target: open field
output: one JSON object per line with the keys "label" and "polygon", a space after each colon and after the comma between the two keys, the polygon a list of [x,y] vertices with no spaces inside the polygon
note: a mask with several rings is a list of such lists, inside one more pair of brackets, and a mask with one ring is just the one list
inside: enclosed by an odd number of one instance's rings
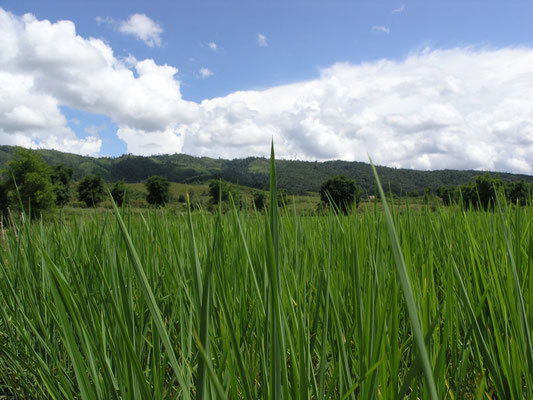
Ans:
{"label": "open field", "polygon": [[391,210],[368,206],[351,216],[296,216],[287,211],[281,215],[273,201],[268,215],[233,212],[215,215],[204,212],[179,215],[163,209],[131,214],[126,208],[112,213],[90,213],[48,223],[17,221],[2,232],[0,256],[0,395],[21,399],[259,399],[318,399],[487,398],[510,399],[533,398],[533,350],[531,346],[533,259],[533,213],[531,207],[513,207],[502,204],[493,213],[456,208]]}
{"label": "open field", "polygon": [[250,1],[0,0],[0,400],[533,400],[533,1],[324,1],[290,0]]}
{"label": "open field", "polygon": [[[173,209],[177,212],[186,212],[186,207],[185,203],[179,203],[180,197],[185,198],[189,193],[191,203],[207,210],[211,207],[211,198],[209,194],[209,187],[208,183],[200,183],[186,184],[174,182],[170,182],[169,192],[170,194],[169,208]],[[309,192],[305,195],[287,195],[287,201],[291,211],[295,210],[300,214],[306,214],[315,213],[320,202],[320,197],[318,193]],[[128,191],[128,200],[132,208],[137,209],[143,209],[151,207],[146,200],[147,191],[144,183],[126,183],[125,185]],[[233,189],[240,195],[243,202],[243,208],[248,209],[252,208],[253,193],[260,192],[264,194],[268,198],[268,192],[253,188],[234,184]],[[69,214],[84,214],[93,210],[80,211],[86,207],[85,203],[76,200],[77,194],[73,186],[71,189],[71,196],[72,200],[66,205],[63,211]],[[112,202],[108,199],[99,204],[100,209],[112,209]]]}

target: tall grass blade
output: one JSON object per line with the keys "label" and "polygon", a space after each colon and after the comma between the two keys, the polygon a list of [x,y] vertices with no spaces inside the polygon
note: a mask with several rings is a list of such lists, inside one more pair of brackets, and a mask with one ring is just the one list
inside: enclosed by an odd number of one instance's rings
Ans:
{"label": "tall grass blade", "polygon": [[286,397],[287,387],[287,377],[285,357],[286,352],[285,350],[283,320],[281,313],[282,290],[279,257],[279,224],[277,190],[277,180],[275,163],[274,146],[272,141],[270,165],[270,223],[266,225],[268,274],[270,289],[270,345],[271,367],[270,369],[271,379],[270,383],[273,397],[280,400]]}
{"label": "tall grass blade", "polygon": [[164,325],[158,305],[139,258],[125,224],[121,216],[118,207],[111,198],[115,215],[124,240],[126,244],[129,257],[134,269],[135,274],[138,280],[154,323],[163,343],[172,368],[182,390],[184,399],[190,399],[190,388],[186,385],[186,381],[173,349],[168,333]]}
{"label": "tall grass blade", "polygon": [[395,261],[396,269],[402,290],[406,303],[409,319],[413,330],[415,343],[420,356],[423,371],[431,399],[437,400],[438,396],[431,365],[428,353],[424,342],[424,338],[410,280],[393,219],[387,203],[386,197],[373,162],[370,160],[372,168],[382,202],[388,230]]}

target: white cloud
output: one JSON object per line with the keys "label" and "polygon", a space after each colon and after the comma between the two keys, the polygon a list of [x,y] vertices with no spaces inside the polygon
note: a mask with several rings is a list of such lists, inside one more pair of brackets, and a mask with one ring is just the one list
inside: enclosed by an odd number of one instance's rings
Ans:
{"label": "white cloud", "polygon": [[210,49],[216,52],[218,49],[218,47],[216,43],[214,42],[209,42],[207,45]]}
{"label": "white cloud", "polygon": [[[33,75],[25,72],[31,62],[31,56],[25,54],[25,46],[35,36],[31,31],[23,38],[24,21],[29,21],[32,17],[24,16],[21,20],[5,12],[0,7],[0,143],[34,148],[38,147],[57,148],[62,150],[84,154],[92,154],[99,151],[102,141],[96,136],[91,136],[86,139],[78,139],[72,130],[68,127],[66,118],[62,114],[56,97],[45,91],[39,90],[38,83]],[[69,30],[71,26],[67,23],[63,23],[62,30]],[[44,63],[53,64],[52,59],[44,57]],[[54,39],[53,35],[44,35],[45,40]],[[47,48],[35,49],[45,55]],[[19,59],[19,65],[13,66],[13,59]],[[59,46],[56,51],[63,52]]]}
{"label": "white cloud", "polygon": [[495,50],[459,48],[445,50],[428,50],[412,54],[404,60],[396,62],[385,60],[357,65],[337,64],[322,71],[319,78],[311,81],[276,87],[261,91],[243,91],[201,102],[200,118],[192,123],[182,125],[181,130],[185,136],[183,150],[188,153],[218,157],[241,157],[245,155],[267,155],[270,138],[274,138],[278,156],[286,158],[309,159],[340,159],[366,161],[368,152],[379,165],[424,169],[467,168],[533,173],[533,109],[529,106],[533,101],[533,76],[528,72],[533,62],[533,49],[513,48]]}
{"label": "white cloud", "polygon": [[213,72],[207,68],[203,67],[205,68],[201,68],[199,71],[200,76],[204,79],[213,75]]}
{"label": "white cloud", "polygon": [[164,154],[180,152],[183,146],[183,138],[175,125],[171,124],[159,130],[146,130],[135,127],[123,126],[118,129],[117,136],[127,143],[128,153],[145,155],[160,154]]}
{"label": "white cloud", "polygon": [[383,33],[388,34],[390,33],[390,29],[388,27],[384,26],[372,26],[371,30],[374,32],[379,33]]}
{"label": "white cloud", "polygon": [[96,21],[99,25],[103,24],[107,25],[120,32],[127,35],[131,35],[144,42],[148,47],[160,47],[162,44],[161,34],[163,33],[163,29],[158,23],[154,21],[145,14],[132,14],[128,20],[118,20],[108,17],[96,17]]}
{"label": "white cloud", "polygon": [[406,8],[405,4],[401,4],[398,8],[391,10],[392,14],[397,14],[402,13],[405,9]]}
{"label": "white cloud", "polygon": [[[131,127],[140,131],[167,131],[169,126],[174,126],[176,118],[184,122],[194,118],[198,105],[181,99],[180,84],[175,77],[178,69],[165,65],[158,65],[151,59],[137,61],[133,56],[123,60],[116,59],[111,48],[101,40],[90,38],[86,39],[76,35],[74,23],[67,21],[52,22],[45,20],[40,21],[28,14],[21,18],[0,9],[0,93],[8,94],[0,97],[0,142],[36,147],[49,147],[79,153],[99,153],[102,141],[96,136],[80,139],[71,131],[59,107],[63,106],[109,116],[121,128]],[[167,151],[175,150],[169,147]]]}
{"label": "white cloud", "polygon": [[123,33],[132,35],[141,40],[150,47],[161,46],[162,42],[161,37],[163,30],[160,25],[144,14],[134,14],[126,21],[121,21],[119,25],[118,30]]}
{"label": "white cloud", "polygon": [[260,33],[258,34],[257,35],[257,42],[260,47],[267,47],[268,45],[267,37],[264,34]]}
{"label": "white cloud", "polygon": [[183,152],[195,155],[222,157],[268,156],[270,143],[273,137],[279,158],[318,160],[338,159],[366,161],[369,153],[377,164],[408,168],[437,169],[450,168],[512,171],[533,174],[533,94],[533,48],[459,48],[416,52],[399,61],[381,60],[354,65],[339,63],[321,71],[320,76],[313,80],[256,91],[242,91],[196,103],[182,100],[176,67],[156,64],[153,60],[117,59],[108,45],[99,40],[76,35],[74,25],[68,21],[53,22],[37,20],[31,16],[17,17],[0,10],[0,143],[37,147],[52,147],[60,150],[91,154],[99,151],[102,142],[96,135],[80,140],[69,128],[60,106],[106,115],[118,126],[117,136],[126,142],[128,153],[143,154]]}

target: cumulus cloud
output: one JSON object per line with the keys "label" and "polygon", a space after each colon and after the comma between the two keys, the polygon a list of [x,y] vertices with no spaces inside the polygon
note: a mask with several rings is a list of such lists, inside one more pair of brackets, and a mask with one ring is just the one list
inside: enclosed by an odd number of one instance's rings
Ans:
{"label": "cumulus cloud", "polygon": [[258,34],[257,35],[257,42],[260,47],[264,47],[268,46],[268,43],[267,38],[264,34],[260,33]]}
{"label": "cumulus cloud", "polygon": [[371,30],[374,32],[379,33],[383,33],[388,34],[390,33],[390,29],[388,27],[384,26],[372,26]]}
{"label": "cumulus cloud", "polygon": [[216,43],[214,42],[209,42],[207,45],[209,48],[210,49],[216,52],[218,49],[218,47]]}
{"label": "cumulus cloud", "polygon": [[170,153],[179,152],[183,146],[183,137],[178,131],[177,127],[173,124],[169,125],[160,129],[152,130],[146,130],[138,127],[122,126],[117,130],[117,136],[127,143],[128,153],[146,155]]}
{"label": "cumulus cloud", "polygon": [[105,24],[122,33],[127,35],[131,35],[144,42],[148,47],[160,47],[162,44],[161,34],[163,33],[163,29],[158,23],[154,21],[145,14],[133,14],[126,20],[118,20],[108,17],[97,17],[95,21],[99,24]]}
{"label": "cumulus cloud", "polygon": [[95,129],[87,139],[79,139],[69,128],[60,106],[106,115],[118,126],[117,136],[126,142],[128,153],[143,154],[184,152],[195,155],[232,158],[253,155],[268,156],[270,141],[274,137],[278,157],[312,160],[340,159],[366,161],[369,153],[377,164],[408,168],[431,169],[449,168],[499,170],[533,174],[533,73],[533,49],[524,47],[496,49],[476,48],[429,49],[413,53],[399,61],[381,60],[358,64],[339,63],[322,70],[316,79],[262,90],[246,90],[196,103],[182,99],[176,67],[156,64],[153,60],[119,59],[102,40],[77,36],[73,22],[40,21],[29,15],[18,17],[0,10],[0,143],[48,147],[89,154],[99,152],[101,144]]}
{"label": "cumulus cloud", "polygon": [[80,139],[71,131],[59,107],[63,105],[73,108],[109,116],[121,128],[136,129],[140,132],[159,131],[167,132],[177,119],[183,122],[193,119],[198,105],[182,100],[179,81],[175,77],[178,69],[165,65],[158,65],[151,59],[137,61],[133,56],[123,60],[117,59],[108,45],[99,39],[83,38],[76,34],[74,24],[70,21],[59,21],[55,23],[45,20],[38,20],[30,14],[19,17],[0,9],[0,92],[6,95],[0,97],[0,134],[2,143],[36,147],[51,147],[61,150],[87,154],[99,153],[102,141],[95,135]]}
{"label": "cumulus cloud", "polygon": [[204,79],[213,75],[213,72],[207,68],[204,67],[199,70],[200,77]]}
{"label": "cumulus cloud", "polygon": [[121,33],[132,35],[143,42],[150,47],[161,46],[162,42],[161,37],[163,30],[160,25],[144,14],[133,14],[128,20],[120,22],[118,29]]}
{"label": "cumulus cloud", "polygon": [[238,158],[245,154],[267,155],[270,138],[274,138],[278,155],[287,158],[328,160],[335,159],[367,161],[367,152],[380,165],[424,169],[441,169],[448,168],[497,170],[533,173],[533,88],[533,76],[529,71],[533,61],[533,49],[513,48],[496,50],[459,48],[445,50],[428,50],[412,54],[402,61],[385,60],[357,65],[340,63],[323,70],[319,78],[311,81],[276,87],[261,91],[241,91],[224,97],[202,101],[200,111],[201,117],[192,123],[183,125],[181,131],[185,137],[183,149],[187,153]]}

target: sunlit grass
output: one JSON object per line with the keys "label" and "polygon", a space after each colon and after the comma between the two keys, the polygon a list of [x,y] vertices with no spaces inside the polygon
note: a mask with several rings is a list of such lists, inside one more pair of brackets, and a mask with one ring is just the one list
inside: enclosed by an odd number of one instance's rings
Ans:
{"label": "sunlit grass", "polygon": [[[234,210],[222,216],[199,212],[179,215],[163,209],[132,213],[128,209],[116,210],[115,214],[94,212],[53,222],[12,221],[0,237],[0,395],[23,399],[282,399],[318,399],[487,398],[514,399],[533,398],[531,331],[533,299],[531,292],[533,277],[533,210],[501,205],[494,213],[459,209],[401,208],[365,207],[356,214],[307,217],[293,215],[290,208],[278,213],[276,200],[271,202],[268,216]],[[272,193],[275,200],[275,176],[272,164]]]}

